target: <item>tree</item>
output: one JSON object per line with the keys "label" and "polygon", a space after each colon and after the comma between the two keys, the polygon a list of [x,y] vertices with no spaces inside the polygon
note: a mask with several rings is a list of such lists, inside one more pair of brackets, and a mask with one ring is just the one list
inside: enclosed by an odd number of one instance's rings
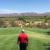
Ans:
{"label": "tree", "polygon": [[4,23],[4,22],[1,18],[0,20],[0,27],[2,27]]}

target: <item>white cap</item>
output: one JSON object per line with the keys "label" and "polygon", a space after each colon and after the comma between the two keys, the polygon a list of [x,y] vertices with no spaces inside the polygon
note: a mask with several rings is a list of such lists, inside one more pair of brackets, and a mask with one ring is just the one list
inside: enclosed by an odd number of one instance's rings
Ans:
{"label": "white cap", "polygon": [[23,30],[22,30],[23,32],[25,31]]}

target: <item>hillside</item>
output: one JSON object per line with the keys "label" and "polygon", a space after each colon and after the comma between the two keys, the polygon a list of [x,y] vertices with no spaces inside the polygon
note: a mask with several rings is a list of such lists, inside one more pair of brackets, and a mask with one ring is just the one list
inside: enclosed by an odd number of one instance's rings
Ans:
{"label": "hillside", "polygon": [[24,13],[16,13],[4,14],[0,14],[0,17],[9,16],[50,16],[50,12],[40,13],[31,12],[28,12]]}

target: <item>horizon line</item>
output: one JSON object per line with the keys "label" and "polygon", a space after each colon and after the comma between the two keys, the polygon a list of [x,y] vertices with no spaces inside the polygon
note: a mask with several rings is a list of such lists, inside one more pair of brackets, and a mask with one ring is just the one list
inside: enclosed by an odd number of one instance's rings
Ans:
{"label": "horizon line", "polygon": [[4,9],[0,9],[0,14],[12,13],[43,13],[50,12],[50,11],[34,11],[36,10],[32,11],[24,11],[14,10]]}

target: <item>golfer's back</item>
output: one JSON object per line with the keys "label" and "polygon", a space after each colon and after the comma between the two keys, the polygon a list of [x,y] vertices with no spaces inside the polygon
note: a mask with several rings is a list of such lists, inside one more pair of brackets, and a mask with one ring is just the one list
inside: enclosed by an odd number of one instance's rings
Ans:
{"label": "golfer's back", "polygon": [[28,38],[27,34],[23,33],[20,33],[19,36],[19,42],[22,43],[27,43],[28,42]]}

